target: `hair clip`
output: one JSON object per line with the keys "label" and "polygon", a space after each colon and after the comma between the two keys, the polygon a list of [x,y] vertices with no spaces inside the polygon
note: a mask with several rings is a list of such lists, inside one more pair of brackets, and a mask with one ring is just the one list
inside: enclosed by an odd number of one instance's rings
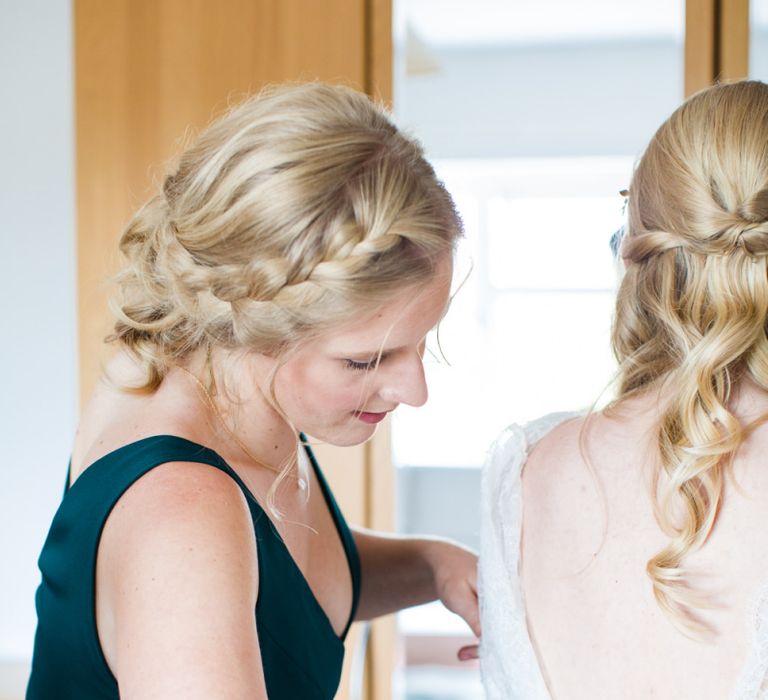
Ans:
{"label": "hair clip", "polygon": [[618,258],[621,244],[625,231],[625,226],[623,225],[613,233],[610,238],[609,243],[610,248],[614,258]]}

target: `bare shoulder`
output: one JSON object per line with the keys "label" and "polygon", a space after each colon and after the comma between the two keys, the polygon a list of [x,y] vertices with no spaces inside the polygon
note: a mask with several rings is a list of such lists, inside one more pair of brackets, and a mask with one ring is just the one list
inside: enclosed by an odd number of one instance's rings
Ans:
{"label": "bare shoulder", "polygon": [[263,685],[254,614],[258,590],[258,572],[256,543],[247,501],[233,478],[211,466],[177,461],[156,467],[132,485],[115,506],[104,529],[97,567],[97,599],[99,607],[99,631],[107,658],[126,697],[211,698],[261,697],[253,691]]}
{"label": "bare shoulder", "polygon": [[528,440],[528,451],[526,471],[533,471],[529,465],[541,463],[552,470],[574,456],[574,450],[578,452],[580,443],[585,431],[594,417],[571,413],[559,413],[549,415],[527,424],[524,429]]}
{"label": "bare shoulder", "polygon": [[537,581],[551,581],[582,569],[600,545],[604,524],[603,516],[604,504],[601,482],[595,471],[594,453],[591,447],[596,431],[603,433],[609,426],[597,424],[604,419],[596,413],[563,421],[543,436],[531,449],[522,474],[524,570]]}
{"label": "bare shoulder", "polygon": [[570,453],[572,444],[577,444],[584,418],[573,411],[548,414],[524,424],[514,423],[506,427],[491,446],[485,464],[483,474],[484,491],[490,496],[512,478],[516,483],[522,474],[527,490],[531,490],[532,485],[536,488],[540,485],[544,487],[562,465],[562,455]]}
{"label": "bare shoulder", "polygon": [[581,415],[566,416],[549,429],[530,447],[523,472],[524,496],[526,502],[535,504],[537,510],[543,514],[550,507],[555,511],[563,512],[563,508],[571,502],[574,494],[583,491],[590,483],[591,477],[585,453],[585,443],[598,427],[596,422],[603,419],[598,415],[592,414],[587,416]]}

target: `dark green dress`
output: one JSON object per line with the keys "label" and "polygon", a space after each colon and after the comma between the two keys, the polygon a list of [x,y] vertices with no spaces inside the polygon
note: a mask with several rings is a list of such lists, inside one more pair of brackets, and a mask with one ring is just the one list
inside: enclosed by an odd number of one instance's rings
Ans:
{"label": "dark green dress", "polygon": [[343,642],[358,604],[360,585],[360,565],[355,543],[309,447],[305,446],[342,540],[351,573],[353,588],[353,602],[348,623],[340,639],[335,633],[330,622],[264,510],[229,465],[214,451],[182,438],[164,435],[150,437],[124,446],[96,461],[66,490],[39,559],[42,581],[36,595],[38,622],[27,700],[118,700],[118,685],[107,665],[97,637],[94,588],[96,557],[101,531],[110,512],[123,493],[144,474],[162,463],[183,461],[207,464],[228,474],[245,494],[251,514],[257,544],[259,580],[256,620],[267,691],[270,700],[332,700],[339,684],[344,652]]}

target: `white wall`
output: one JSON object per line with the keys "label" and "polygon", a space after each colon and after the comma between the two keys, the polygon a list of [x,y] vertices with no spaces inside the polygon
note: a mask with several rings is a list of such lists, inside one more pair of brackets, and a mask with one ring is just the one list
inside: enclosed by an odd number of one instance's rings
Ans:
{"label": "white wall", "polygon": [[30,656],[35,626],[34,595],[39,579],[36,561],[52,516],[61,496],[76,414],[76,349],[72,20],[70,0],[1,0],[0,5],[0,257],[0,365],[2,372],[0,399],[0,563],[0,698],[12,682],[8,664],[14,659],[22,662]]}

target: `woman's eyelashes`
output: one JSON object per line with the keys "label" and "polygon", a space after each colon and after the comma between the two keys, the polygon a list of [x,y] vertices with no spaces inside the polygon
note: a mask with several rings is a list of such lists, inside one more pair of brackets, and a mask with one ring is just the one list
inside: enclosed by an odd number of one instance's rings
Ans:
{"label": "woman's eyelashes", "polygon": [[[343,358],[342,360],[346,368],[357,371],[369,371],[375,369],[384,362],[393,358],[397,358],[403,351],[403,349],[395,349],[380,352],[369,360],[357,360],[349,358]],[[426,349],[426,341],[423,341],[418,347],[418,352],[419,358],[423,361],[424,354]]]}
{"label": "woman's eyelashes", "polygon": [[347,368],[352,370],[363,371],[375,369],[384,357],[379,355],[368,361],[358,361],[350,359],[344,359],[344,363]]}

